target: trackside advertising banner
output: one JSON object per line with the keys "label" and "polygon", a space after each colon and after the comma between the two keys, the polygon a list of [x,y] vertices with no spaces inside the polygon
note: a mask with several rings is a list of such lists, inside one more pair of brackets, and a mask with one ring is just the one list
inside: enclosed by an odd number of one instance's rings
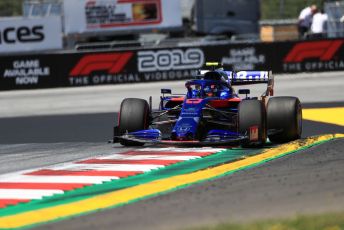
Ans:
{"label": "trackside advertising banner", "polygon": [[135,30],[158,29],[170,27],[178,27],[182,26],[180,3],[175,0],[64,0],[64,25],[66,34],[104,32],[116,32]]}
{"label": "trackside advertising banner", "polygon": [[175,48],[171,49],[144,50],[134,51],[128,51],[99,53],[95,54],[93,53],[79,54],[69,58],[69,65],[65,64],[69,72],[62,75],[68,76],[64,84],[74,86],[123,83],[138,82],[173,80],[188,79],[196,73],[197,69],[201,68],[205,60],[204,51],[200,48]]}
{"label": "trackside advertising banner", "polygon": [[37,55],[0,56],[0,90],[72,86],[81,86],[107,84],[112,84],[191,79],[206,61],[217,61],[222,63],[230,70],[271,70],[275,73],[288,73],[329,71],[344,70],[344,39],[326,40],[291,42],[245,44],[219,45],[192,47],[183,47],[148,49],[128,50],[100,52],[65,53]]}
{"label": "trackside advertising banner", "polygon": [[16,56],[0,56],[0,90],[19,89],[42,88],[56,87],[60,86],[59,82],[59,70],[60,66],[57,65],[56,61],[61,61],[61,59],[57,59],[55,55],[29,55],[27,56],[20,55]]}
{"label": "trackside advertising banner", "polygon": [[0,53],[5,53],[18,52],[47,50],[62,49],[62,26],[60,17],[48,17],[44,18],[8,18],[0,20]]}
{"label": "trackside advertising banner", "polygon": [[338,39],[336,40],[321,40],[311,41],[289,42],[264,43],[246,44],[241,44],[221,46],[206,46],[202,48],[208,60],[212,60],[217,61],[234,70],[271,70],[276,73],[283,73],[312,72],[327,71],[344,70],[344,39]]}
{"label": "trackside advertising banner", "polygon": [[291,48],[286,51],[286,55],[276,64],[281,68],[277,72],[310,72],[325,71],[344,70],[344,39],[339,40],[328,40],[307,42],[307,41],[296,43],[290,44]]}

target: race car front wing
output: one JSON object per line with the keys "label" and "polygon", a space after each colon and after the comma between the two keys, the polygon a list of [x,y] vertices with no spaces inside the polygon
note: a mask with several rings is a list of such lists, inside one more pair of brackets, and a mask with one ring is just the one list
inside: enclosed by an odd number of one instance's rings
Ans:
{"label": "race car front wing", "polygon": [[149,129],[147,130],[143,130],[135,132],[126,133],[123,135],[113,137],[113,143],[117,143],[123,140],[130,141],[147,144],[160,145],[168,145],[191,146],[217,146],[222,145],[224,146],[229,145],[238,145],[243,141],[249,139],[249,135],[241,135],[238,133],[232,132],[225,130],[213,130],[209,131],[207,136],[202,140],[163,140],[162,138],[161,131],[157,129]]}

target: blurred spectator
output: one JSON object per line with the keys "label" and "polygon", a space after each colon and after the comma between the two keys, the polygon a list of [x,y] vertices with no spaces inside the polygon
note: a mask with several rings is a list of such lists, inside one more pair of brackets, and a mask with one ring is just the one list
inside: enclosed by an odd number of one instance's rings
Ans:
{"label": "blurred spectator", "polygon": [[344,20],[344,15],[340,18],[340,22],[342,22],[343,24]]}
{"label": "blurred spectator", "polygon": [[298,25],[299,33],[299,37],[302,39],[304,39],[307,35],[309,31],[312,24],[313,15],[317,12],[317,7],[316,5],[312,5],[305,8],[300,12]]}
{"label": "blurred spectator", "polygon": [[322,10],[314,14],[311,27],[311,37],[316,39],[325,38],[326,36],[326,23],[328,19],[328,15],[324,13],[324,10]]}

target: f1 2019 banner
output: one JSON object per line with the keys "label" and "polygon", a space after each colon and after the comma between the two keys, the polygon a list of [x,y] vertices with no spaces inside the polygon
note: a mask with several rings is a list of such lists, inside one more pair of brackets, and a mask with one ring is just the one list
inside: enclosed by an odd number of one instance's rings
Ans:
{"label": "f1 2019 banner", "polygon": [[169,27],[182,27],[181,11],[179,1],[172,0],[69,0],[64,2],[64,14],[65,24],[64,26],[66,34],[104,32],[118,32],[132,30],[138,30],[159,29]]}
{"label": "f1 2019 banner", "polygon": [[101,53],[88,53],[71,56],[68,63],[68,73],[63,73],[64,76],[68,76],[64,84],[74,86],[108,84],[154,81],[189,79],[192,76],[196,74],[197,69],[201,68],[205,60],[204,51],[200,48],[174,48],[172,49],[140,50],[136,51],[124,51]]}
{"label": "f1 2019 banner", "polygon": [[196,75],[198,70],[203,66],[206,61],[216,61],[221,63],[229,70],[271,70],[275,73],[286,73],[309,72],[344,70],[344,39],[331,40],[291,42],[222,45],[194,47],[183,47],[148,49],[112,51],[104,52],[60,53],[52,54],[19,56],[0,56],[0,90],[12,89],[78,86],[156,81],[177,80],[189,79]]}

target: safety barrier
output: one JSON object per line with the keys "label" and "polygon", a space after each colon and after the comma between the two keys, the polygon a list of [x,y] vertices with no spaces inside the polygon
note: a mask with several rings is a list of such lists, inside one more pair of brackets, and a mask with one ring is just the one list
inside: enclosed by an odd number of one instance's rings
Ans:
{"label": "safety barrier", "polygon": [[344,70],[344,39],[333,39],[331,40],[301,41],[295,42],[256,43],[244,44],[205,45],[164,48],[134,49],[127,48],[122,50],[97,52],[74,52],[27,55],[0,56],[0,90],[40,88],[110,84],[186,79],[191,77],[198,69],[202,67],[205,61],[220,61],[230,69],[239,70],[271,70],[276,73],[310,72]]}

